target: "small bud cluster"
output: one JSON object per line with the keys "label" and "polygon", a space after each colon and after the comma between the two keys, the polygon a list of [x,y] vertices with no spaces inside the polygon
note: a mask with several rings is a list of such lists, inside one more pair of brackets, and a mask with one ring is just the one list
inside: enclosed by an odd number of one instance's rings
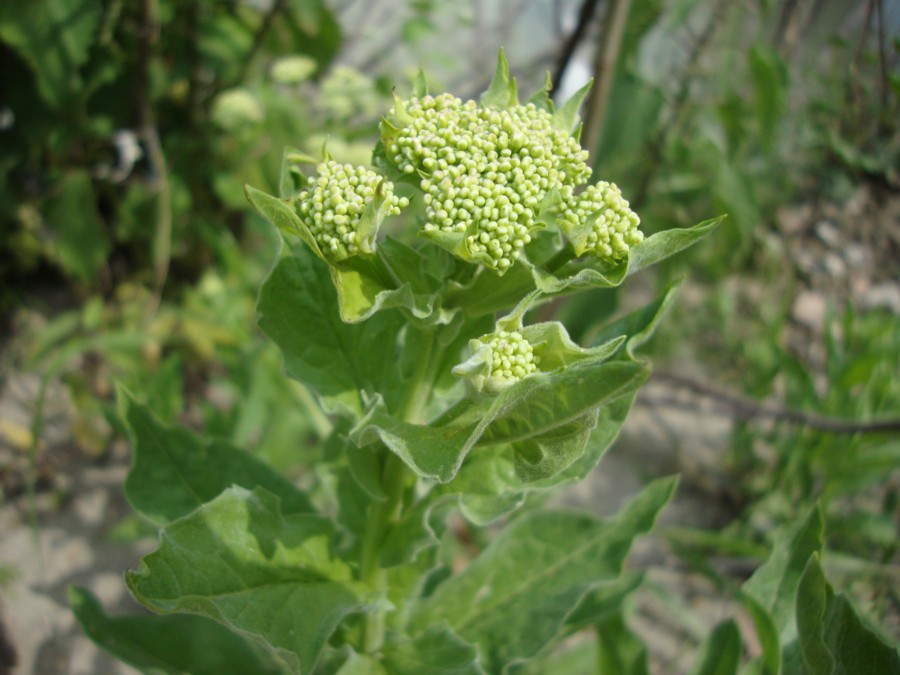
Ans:
{"label": "small bud cluster", "polygon": [[491,350],[490,373],[489,378],[496,382],[511,384],[538,370],[539,357],[534,354],[532,345],[517,331],[500,331],[489,336],[487,342]]}
{"label": "small bud cluster", "polygon": [[[540,203],[550,190],[564,186],[574,187],[587,181],[591,170],[586,164],[587,154],[573,137],[553,126],[550,113],[531,104],[512,106],[508,111],[478,107],[474,101],[464,102],[447,93],[434,97],[413,98],[404,104],[404,124],[387,150],[389,158],[403,173],[420,175],[427,218],[425,232],[465,233],[466,248],[470,255],[486,254],[493,269],[503,272],[516,260],[522,247],[530,242]],[[395,120],[400,111],[392,110],[388,117]]]}
{"label": "small bud cluster", "polygon": [[239,130],[248,126],[262,122],[265,118],[265,111],[259,100],[249,90],[242,88],[233,88],[220,93],[214,100],[211,115],[214,122],[220,127],[227,130]]}
{"label": "small bud cluster", "polygon": [[307,80],[316,70],[317,66],[316,62],[311,57],[297,55],[283,57],[276,60],[272,64],[270,72],[273,80],[281,84],[290,85],[294,85]]}
{"label": "small bud cluster", "polygon": [[618,259],[624,256],[630,247],[642,241],[644,235],[638,228],[640,220],[637,214],[631,210],[628,201],[624,199],[620,190],[615,184],[602,181],[588,187],[579,195],[573,198],[571,189],[564,190],[562,194],[564,203],[572,205],[567,208],[562,217],[562,227],[564,231],[583,227],[585,223],[590,223],[590,229],[582,246],[585,251],[602,258]]}
{"label": "small bud cluster", "polygon": [[346,66],[335,66],[322,82],[318,104],[331,120],[347,121],[352,120],[369,123],[377,119],[384,109],[384,96],[378,92],[375,82],[359,70]]}
{"label": "small bud cluster", "polygon": [[317,176],[310,189],[300,193],[297,198],[299,214],[316,240],[324,254],[333,258],[342,259],[360,252],[358,226],[364,210],[378,195],[390,204],[387,215],[396,215],[409,204],[408,198],[393,196],[393,184],[365,167],[343,164],[330,160],[317,165]]}

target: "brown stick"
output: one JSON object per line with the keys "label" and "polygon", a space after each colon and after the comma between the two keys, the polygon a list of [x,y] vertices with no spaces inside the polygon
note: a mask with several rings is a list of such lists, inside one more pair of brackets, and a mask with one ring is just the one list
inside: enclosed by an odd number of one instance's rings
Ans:
{"label": "brown stick", "polygon": [[170,188],[166,163],[158,133],[149,88],[149,74],[153,48],[159,33],[152,0],[142,0],[139,11],[138,69],[135,79],[135,100],[139,134],[145,145],[151,170],[155,172],[154,184],[157,194],[157,219],[153,245],[154,290],[153,301],[147,306],[147,315],[152,316],[159,304],[168,273],[171,254],[171,242],[172,220]]}
{"label": "brown stick", "polygon": [[[670,383],[704,398],[712,399],[731,416],[746,421],[762,418],[776,419],[827,432],[844,434],[900,432],[900,419],[889,419],[869,421],[857,421],[828,417],[786,408],[777,405],[762,403],[733,393],[707,383],[666,371],[654,371],[653,379]],[[684,403],[672,400],[653,400],[655,404],[675,406],[684,406]]]}
{"label": "brown stick", "polygon": [[587,110],[582,137],[582,146],[593,153],[599,141],[618,58],[631,0],[612,0],[605,17],[601,39],[597,49],[594,70],[594,82]]}
{"label": "brown stick", "polygon": [[552,82],[555,88],[560,85],[573,55],[578,46],[584,38],[593,19],[599,0],[584,0],[580,9],[576,26],[574,30],[566,40],[562,50],[557,60],[556,68],[552,77]]}

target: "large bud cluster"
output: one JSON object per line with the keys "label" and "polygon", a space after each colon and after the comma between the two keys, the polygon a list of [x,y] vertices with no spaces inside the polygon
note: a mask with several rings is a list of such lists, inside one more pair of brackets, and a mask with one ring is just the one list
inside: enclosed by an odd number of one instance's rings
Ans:
{"label": "large bud cluster", "polygon": [[643,240],[643,233],[638,229],[640,222],[638,215],[630,208],[628,201],[623,198],[621,191],[615,184],[602,181],[589,186],[579,195],[573,196],[571,188],[564,189],[561,193],[565,206],[560,217],[560,227],[573,241],[577,254],[589,253],[602,258],[619,259],[626,255],[630,247]]}
{"label": "large bud cluster", "polygon": [[401,123],[387,149],[388,158],[404,173],[420,175],[426,210],[425,234],[441,233],[463,235],[467,255],[502,273],[516,260],[522,248],[531,240],[530,231],[535,228],[541,202],[552,188],[573,187],[588,181],[591,171],[586,164],[587,154],[571,135],[553,126],[550,113],[531,104],[513,106],[505,110],[478,107],[474,101],[464,102],[447,93],[434,97],[414,98],[402,104],[402,110],[392,109],[388,117]]}
{"label": "large bud cluster", "polygon": [[490,369],[488,379],[495,389],[515,383],[528,375],[537,371],[540,358],[534,354],[532,345],[517,331],[499,331],[483,338],[490,350]]}
{"label": "large bud cluster", "polygon": [[334,260],[341,260],[361,252],[370,252],[359,227],[366,207],[378,197],[388,204],[385,215],[396,215],[409,203],[407,198],[394,196],[393,184],[369,169],[330,160],[317,165],[317,178],[311,183],[311,188],[300,193],[297,198],[297,206],[299,214],[318,244],[323,254]]}

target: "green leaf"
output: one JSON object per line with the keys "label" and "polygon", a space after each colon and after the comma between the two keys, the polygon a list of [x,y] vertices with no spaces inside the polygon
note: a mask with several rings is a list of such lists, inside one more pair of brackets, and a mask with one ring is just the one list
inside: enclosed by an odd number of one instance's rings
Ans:
{"label": "green leaf", "polygon": [[798,526],[790,529],[780,536],[768,561],[760,567],[742,587],[742,593],[750,597],[763,608],[770,613],[783,644],[793,635],[794,607],[798,582],[812,553],[821,553],[823,544],[824,519],[821,508],[817,505]]}
{"label": "green leaf", "polygon": [[803,659],[810,671],[819,675],[832,675],[835,671],[836,663],[825,641],[825,626],[827,607],[834,599],[832,590],[825,580],[824,574],[818,561],[818,554],[814,553],[810,558],[798,585],[796,608],[796,616],[798,632],[798,639]]}
{"label": "green leaf", "polygon": [[658,298],[641,308],[605,326],[591,338],[591,343],[599,345],[607,342],[618,336],[627,336],[626,347],[626,352],[630,358],[634,358],[634,353],[636,349],[647,342],[652,336],[662,319],[674,302],[681,284],[680,278],[667,286]]}
{"label": "green leaf", "polygon": [[338,302],[341,318],[346,322],[354,323],[366,320],[378,311],[395,307],[404,311],[412,320],[426,324],[447,323],[452,319],[454,312],[439,311],[443,279],[437,279],[429,274],[428,265],[436,261],[392,238],[386,238],[378,248],[377,256],[357,256],[331,265],[332,278],[338,295]]}
{"label": "green leaf", "polygon": [[134,451],[133,462],[125,482],[125,493],[133,507],[142,514],[157,523],[166,523],[188,514],[232,485],[238,485],[250,489],[260,486],[279,496],[285,513],[299,513],[313,511],[307,497],[276,471],[250,454],[224,441],[203,439],[184,429],[163,425],[149,410],[121,388],[119,394],[120,413],[131,431]]}
{"label": "green leaf", "polygon": [[380,551],[379,564],[385,568],[395,567],[415,560],[420,553],[438,542],[449,512],[453,504],[451,500],[435,498],[421,500],[405,513],[403,517],[389,533]]}
{"label": "green leaf", "polygon": [[327,520],[310,514],[283,514],[276,496],[260,488],[252,492],[235,486],[187,516],[170,524],[162,533],[159,548],[141,560],[139,571],[126,574],[126,582],[137,600],[157,613],[181,612],[209,617],[237,632],[256,640],[300,673],[310,673],[321,650],[337,626],[350,614],[373,610],[378,604],[377,597],[351,578],[351,569],[332,555],[333,528]]}
{"label": "green leaf", "polygon": [[421,99],[428,95],[428,88],[427,77],[424,71],[420,68],[417,73],[414,83],[413,92],[414,97]]}
{"label": "green leaf", "polygon": [[111,247],[111,242],[97,207],[97,201],[90,177],[87,172],[78,170],[68,173],[59,185],[59,192],[46,203],[44,214],[47,223],[53,233],[56,251],[60,264],[66,272],[84,283],[97,283],[99,273],[105,263]]}
{"label": "green leaf", "polygon": [[[299,167],[305,165],[317,165],[323,159],[314,157],[287,145],[283,151],[281,173],[279,181],[279,196],[283,202],[295,197],[306,185],[308,180]],[[265,204],[272,196],[245,185],[245,192],[249,201],[265,218],[270,217],[261,208],[271,208]],[[269,220],[275,224],[275,220]]]}
{"label": "green leaf", "polygon": [[299,236],[316,254],[320,258],[325,259],[315,239],[303,224],[290,202],[285,199],[278,198],[256,189],[248,185],[244,187],[247,199],[257,212],[273,224],[281,234],[291,236]]}
{"label": "green leaf", "polygon": [[848,599],[842,594],[835,595],[833,590],[826,580],[817,554],[813,553],[799,582],[797,593],[796,616],[798,631],[798,643],[803,660],[809,672],[818,675],[866,673],[900,674],[900,652],[896,645],[892,645],[865,624]]}
{"label": "green leaf", "polygon": [[553,85],[550,72],[546,71],[544,86],[529,98],[527,102],[535,105],[538,109],[542,109],[553,114],[554,110],[554,105],[550,95],[553,89]]}
{"label": "green leaf", "polygon": [[570,134],[574,132],[580,121],[579,115],[579,111],[584,100],[593,84],[593,80],[590,80],[554,112],[552,118],[552,123],[555,128]]}
{"label": "green leaf", "polygon": [[635,391],[618,398],[599,409],[597,424],[588,442],[583,455],[570,466],[555,477],[536,482],[533,487],[542,488],[581,481],[597,466],[606,451],[617,437],[633,404],[637,392]]}
{"label": "green leaf", "polygon": [[396,636],[389,640],[385,648],[384,664],[391,675],[483,675],[485,671],[478,665],[478,654],[476,648],[470,643],[462,639],[445,626],[429,626],[429,627],[417,637],[400,639]]}
{"label": "green leaf", "polygon": [[496,70],[489,87],[480,97],[481,107],[491,107],[504,110],[518,104],[517,93],[515,79],[510,78],[509,64],[502,48],[499,52]]}
{"label": "green leaf", "polygon": [[589,516],[566,512],[532,512],[512,522],[463,572],[446,580],[414,608],[410,622],[411,626],[429,626],[444,621],[461,637],[479,645],[487,672],[498,672],[511,661],[531,657],[557,636],[574,606],[598,583],[618,576],[634,538],[650,529],[658,513],[672,496],[676,482],[672,478],[652,482],[629,506],[609,521],[599,521]]}
{"label": "green leaf", "polygon": [[[332,283],[329,267],[301,245],[285,240],[280,259],[262,287],[258,307],[261,329],[281,348],[287,373],[318,392],[332,408],[358,414],[362,412],[361,392],[378,393],[392,369],[397,337],[405,323],[399,312],[381,312],[362,324],[345,324],[338,314],[336,292]],[[398,392],[385,392],[389,403]]]}
{"label": "green leaf", "polygon": [[448,299],[453,305],[461,308],[467,315],[475,317],[494,313],[508,308],[518,303],[521,298],[535,287],[530,268],[521,262],[511,267],[503,276],[498,276],[486,268],[480,268],[471,282],[466,285],[451,283],[448,293]]}
{"label": "green leaf", "polygon": [[784,63],[774,47],[757,42],[751,49],[748,57],[755,98],[757,116],[763,148],[767,150],[771,149],[779,121],[786,107],[786,98],[788,90],[788,74]]}
{"label": "green leaf", "polygon": [[525,483],[522,477],[517,474],[515,457],[511,445],[482,448],[468,456],[452,482],[437,487],[434,495],[447,495],[457,502],[462,515],[471,522],[479,526],[484,526],[510,513],[523,504],[526,494],[535,487]]}
{"label": "green leaf", "polygon": [[742,601],[752,618],[756,629],[756,635],[763,653],[754,662],[755,672],[761,675],[777,675],[781,672],[782,660],[781,649],[778,631],[771,614],[747,593],[742,593]]}
{"label": "green leaf", "polygon": [[70,587],[68,593],[69,603],[81,627],[94,642],[122,661],[145,672],[200,675],[224,675],[228,673],[252,673],[262,675],[275,675],[289,672],[286,665],[255,643],[204,617],[185,615],[155,616],[140,615],[117,617],[107,615],[96,598],[86,589]]}
{"label": "green leaf", "polygon": [[609,288],[619,286],[626,277],[679,252],[692,245],[713,231],[726,216],[719,217],[699,223],[689,228],[676,228],[656,233],[631,248],[627,259],[619,261],[610,261],[589,256],[574,259],[552,272],[538,267],[531,267],[535,287],[546,295],[569,293],[590,288]]}
{"label": "green leaf", "polygon": [[625,599],[643,583],[644,573],[631,571],[624,573],[614,580],[598,584],[586,595],[581,600],[566,619],[567,630],[573,632],[621,614]]}
{"label": "green leaf", "polygon": [[648,660],[648,652],[646,647],[638,636],[633,633],[627,625],[621,612],[600,621],[596,627],[598,643],[598,673],[605,675],[649,675]]}
{"label": "green leaf", "polygon": [[484,430],[479,436],[479,443],[485,445],[523,441],[546,431],[562,428],[603,404],[609,402],[634,391],[644,383],[649,375],[646,365],[637,363],[607,362],[592,362],[524,379],[498,396],[480,425]]}
{"label": "green leaf", "polygon": [[742,652],[742,642],[740,632],[736,623],[732,618],[717,625],[703,643],[697,658],[697,664],[690,675],[735,675],[738,669]]}
{"label": "green leaf", "polygon": [[591,412],[545,433],[512,444],[515,454],[515,463],[516,473],[527,483],[553,477],[570,466],[584,454],[588,439],[597,422],[597,411]]}
{"label": "green leaf", "polygon": [[627,274],[630,275],[659,262],[691,246],[712,232],[726,217],[725,215],[704,221],[688,228],[676,228],[655,233],[630,249]]}
{"label": "green leaf", "polygon": [[570,426],[594,410],[634,391],[646,381],[649,369],[643,364],[622,362],[608,363],[599,362],[575,366],[548,373],[530,376],[503,391],[492,400],[469,411],[468,415],[440,427],[412,424],[391,416],[377,399],[349,435],[359,447],[380,439],[420,476],[446,483],[455,476],[468,452],[478,443],[484,445],[538,441],[552,439],[554,430],[570,439],[582,429]]}
{"label": "green leaf", "polygon": [[80,70],[87,62],[100,20],[104,13],[102,4],[97,0],[55,0],[43,2],[0,2],[0,39],[18,52],[33,70],[41,96],[52,106],[57,107],[78,95],[84,85]]}
{"label": "green leaf", "polygon": [[353,652],[335,673],[335,675],[389,675],[380,662],[374,658],[367,655],[358,654]]}

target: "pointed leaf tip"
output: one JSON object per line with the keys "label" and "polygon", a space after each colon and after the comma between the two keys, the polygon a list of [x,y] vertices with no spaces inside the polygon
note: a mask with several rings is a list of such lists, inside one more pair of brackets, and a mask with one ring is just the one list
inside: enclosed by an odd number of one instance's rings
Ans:
{"label": "pointed leaf tip", "polygon": [[571,97],[556,110],[553,115],[553,123],[556,128],[569,133],[573,133],[580,124],[579,111],[584,100],[593,84],[593,79],[591,79]]}
{"label": "pointed leaf tip", "polygon": [[498,54],[497,67],[489,88],[480,97],[481,106],[497,108],[502,110],[518,104],[517,90],[515,79],[510,77],[509,65],[502,47]]}

